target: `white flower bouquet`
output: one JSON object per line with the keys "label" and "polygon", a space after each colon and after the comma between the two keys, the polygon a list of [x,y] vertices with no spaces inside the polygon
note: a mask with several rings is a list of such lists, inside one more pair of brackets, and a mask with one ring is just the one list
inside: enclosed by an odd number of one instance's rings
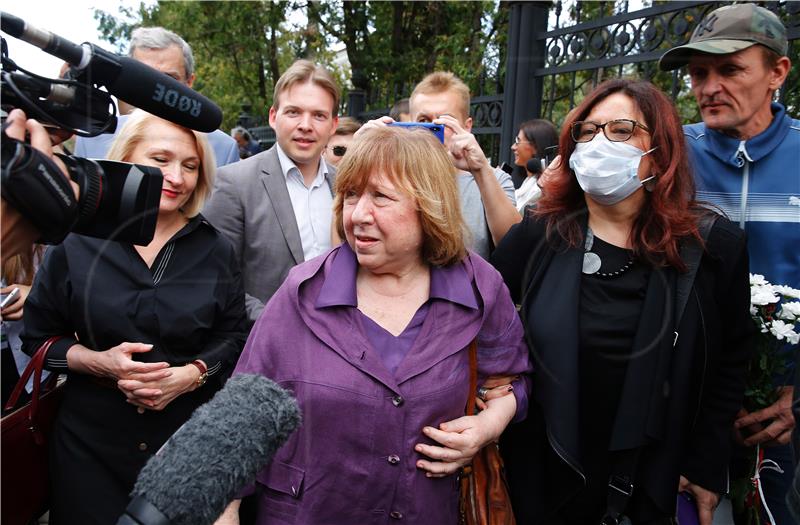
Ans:
{"label": "white flower bouquet", "polygon": [[[758,411],[771,405],[778,399],[778,392],[775,387],[775,378],[785,374],[794,354],[785,347],[789,345],[797,345],[800,340],[798,325],[800,321],[800,290],[783,285],[773,285],[761,275],[750,273],[750,284],[751,298],[750,314],[759,331],[756,338],[755,351],[749,365],[744,407],[749,412]],[[736,513],[745,516],[745,524],[750,525],[762,524],[762,513],[763,497],[761,499],[759,473],[763,468],[774,468],[763,458],[763,451],[756,445],[751,455],[752,463],[749,469],[751,475],[732,480],[731,489],[731,497]],[[770,523],[774,523],[771,513],[764,507]]]}

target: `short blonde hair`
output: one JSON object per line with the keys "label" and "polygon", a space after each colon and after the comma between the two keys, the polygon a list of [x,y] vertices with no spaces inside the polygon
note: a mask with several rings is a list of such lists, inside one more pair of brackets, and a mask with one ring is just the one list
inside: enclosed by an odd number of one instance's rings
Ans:
{"label": "short blonde hair", "polygon": [[448,91],[455,93],[460,98],[462,115],[461,116],[465,121],[470,115],[469,109],[470,105],[470,92],[468,86],[460,79],[451,72],[438,71],[429,74],[420,81],[415,87],[409,99],[412,102],[416,95],[423,94],[427,95],[442,93]]}
{"label": "short blonde hair", "polygon": [[182,212],[189,218],[196,216],[201,210],[213,187],[216,167],[213,151],[209,145],[206,134],[186,128],[165,120],[137,108],[128,118],[125,124],[115,138],[107,155],[107,159],[128,162],[137,145],[147,136],[149,124],[155,121],[160,120],[190,134],[194,137],[200,163],[197,183],[190,197],[182,208]]}
{"label": "short blonde hair", "polygon": [[362,192],[372,174],[379,173],[385,175],[399,190],[412,197],[416,203],[423,232],[422,259],[429,264],[437,266],[447,266],[460,261],[466,256],[465,237],[466,226],[461,213],[460,197],[456,181],[456,171],[443,145],[427,130],[386,126],[367,130],[354,141],[338,166],[335,187],[334,211],[338,234],[344,239],[343,211],[344,195],[350,191]]}
{"label": "short blonde hair", "polygon": [[279,109],[279,96],[296,84],[301,84],[309,82],[320,87],[331,95],[333,99],[332,116],[337,116],[338,112],[340,96],[340,91],[338,86],[328,70],[324,67],[307,60],[298,60],[291,65],[280,77],[275,85],[274,90],[272,106],[275,110]]}

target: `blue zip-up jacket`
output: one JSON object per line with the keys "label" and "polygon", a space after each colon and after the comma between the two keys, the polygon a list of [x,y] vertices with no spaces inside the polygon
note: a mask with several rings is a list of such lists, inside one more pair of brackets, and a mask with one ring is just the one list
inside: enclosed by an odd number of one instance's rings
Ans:
{"label": "blue zip-up jacket", "polygon": [[751,273],[764,275],[772,284],[781,284],[800,289],[800,120],[790,118],[781,104],[772,103],[773,120],[769,127],[760,134],[746,141],[741,141],[708,128],[703,122],[684,126],[696,178],[699,200],[716,204],[735,223],[747,232]]}

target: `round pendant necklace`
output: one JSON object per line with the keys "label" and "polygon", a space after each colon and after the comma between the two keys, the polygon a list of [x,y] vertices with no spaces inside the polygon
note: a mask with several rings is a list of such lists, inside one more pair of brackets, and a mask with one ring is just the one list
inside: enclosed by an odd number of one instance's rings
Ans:
{"label": "round pendant necklace", "polygon": [[591,251],[594,243],[594,233],[589,227],[586,234],[585,249],[582,268],[582,273],[589,275],[595,275],[601,277],[615,277],[624,273],[631,268],[634,262],[632,255],[629,255],[629,259],[626,264],[616,271],[610,272],[601,272],[599,271],[602,266],[602,260],[598,254]]}

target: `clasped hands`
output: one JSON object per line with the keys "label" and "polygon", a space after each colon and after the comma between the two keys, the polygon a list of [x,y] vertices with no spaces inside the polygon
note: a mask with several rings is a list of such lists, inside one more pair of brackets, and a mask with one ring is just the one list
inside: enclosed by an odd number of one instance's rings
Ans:
{"label": "clasped hands", "polygon": [[72,348],[68,354],[68,362],[72,361],[69,367],[101,377],[106,377],[116,380],[118,389],[123,392],[128,402],[140,408],[152,410],[163,410],[169,403],[180,395],[194,389],[201,372],[194,365],[172,366],[166,362],[147,363],[133,360],[133,354],[149,352],[154,346],[150,344],[126,342],[101,352],[96,352],[82,348],[71,357]]}
{"label": "clasped hands", "polygon": [[488,379],[483,385],[487,390],[483,400],[478,399],[476,403],[482,411],[476,415],[468,415],[440,424],[438,428],[427,426],[422,431],[425,436],[439,444],[433,445],[418,443],[414,450],[428,459],[417,459],[416,467],[424,471],[428,478],[439,478],[451,475],[470,462],[480,449],[497,439],[513,417],[516,410],[516,400],[512,393],[511,383],[515,377],[497,377]]}

